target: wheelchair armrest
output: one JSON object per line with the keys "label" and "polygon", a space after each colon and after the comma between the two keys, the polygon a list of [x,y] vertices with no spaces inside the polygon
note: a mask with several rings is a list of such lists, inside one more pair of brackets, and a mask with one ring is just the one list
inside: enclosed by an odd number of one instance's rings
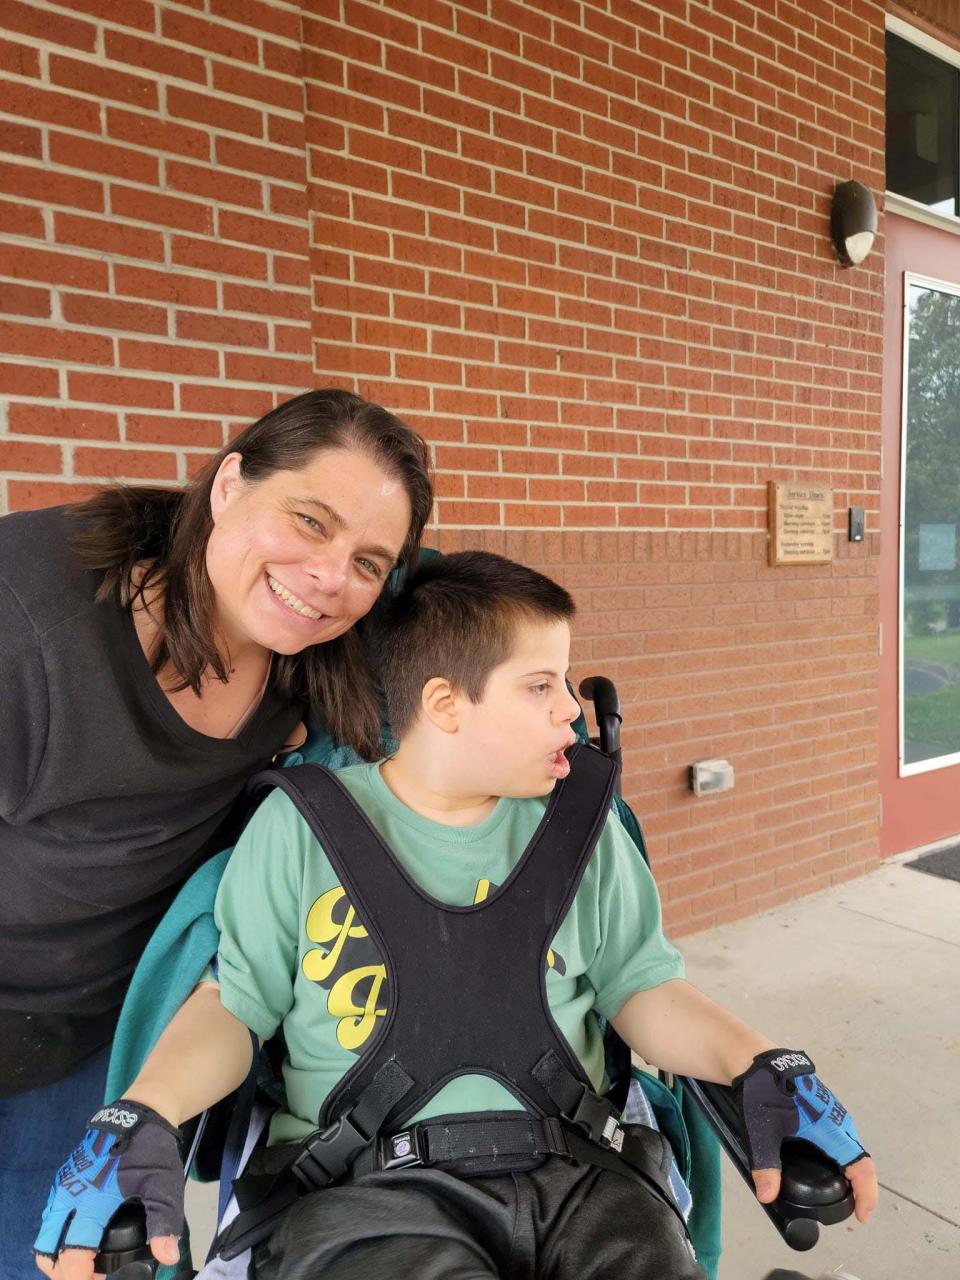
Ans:
{"label": "wheelchair armrest", "polygon": [[[819,1238],[819,1224],[829,1225],[842,1221],[853,1212],[854,1202],[850,1184],[839,1167],[818,1149],[803,1141],[788,1139],[781,1148],[782,1173],[781,1190],[776,1200],[762,1207],[786,1243],[795,1250],[802,1251],[813,1247]],[[683,1087],[700,1108],[749,1187],[754,1191],[746,1140],[731,1088],[680,1076]]]}

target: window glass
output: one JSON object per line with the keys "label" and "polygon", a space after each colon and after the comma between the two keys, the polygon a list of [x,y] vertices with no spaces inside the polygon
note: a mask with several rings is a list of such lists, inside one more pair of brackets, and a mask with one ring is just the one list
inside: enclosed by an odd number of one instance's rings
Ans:
{"label": "window glass", "polygon": [[938,212],[957,216],[958,138],[958,82],[960,74],[956,68],[891,33],[887,33],[886,158],[887,189],[917,201]]}
{"label": "window glass", "polygon": [[907,292],[909,316],[905,436],[902,616],[903,760],[906,766],[960,753],[960,488],[960,292],[911,283]]}

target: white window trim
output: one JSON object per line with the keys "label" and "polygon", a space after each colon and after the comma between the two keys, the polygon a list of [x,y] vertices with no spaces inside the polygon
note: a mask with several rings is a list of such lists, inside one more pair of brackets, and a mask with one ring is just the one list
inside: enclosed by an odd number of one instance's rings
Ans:
{"label": "white window trim", "polygon": [[[960,50],[941,41],[895,16],[887,14],[885,22],[886,30],[960,70]],[[960,217],[939,213],[920,203],[887,189],[885,193],[884,209],[955,234],[960,234]]]}
{"label": "white window trim", "polygon": [[927,224],[956,235],[960,235],[960,217],[939,213],[918,202],[888,190],[884,196],[884,211],[905,217]]}
{"label": "white window trim", "polygon": [[919,47],[940,59],[960,68],[960,50],[943,42],[897,17],[889,14],[886,17],[886,30]]}

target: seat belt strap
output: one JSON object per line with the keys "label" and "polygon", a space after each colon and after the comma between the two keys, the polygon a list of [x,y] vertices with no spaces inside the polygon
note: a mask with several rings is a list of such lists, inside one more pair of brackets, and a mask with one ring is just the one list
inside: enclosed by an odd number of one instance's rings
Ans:
{"label": "seat belt strap", "polygon": [[414,1081],[393,1058],[385,1061],[360,1094],[355,1105],[326,1129],[311,1135],[304,1140],[302,1151],[290,1167],[293,1176],[309,1189],[322,1189],[343,1177],[359,1154],[373,1141],[390,1111],[414,1086]]}
{"label": "seat belt strap", "polygon": [[655,1192],[673,1211],[687,1235],[689,1229],[670,1186],[668,1175],[672,1154],[668,1141],[660,1131],[644,1126],[629,1126],[625,1129],[622,1147],[617,1151],[597,1144],[572,1127],[565,1125],[565,1134],[571,1158],[579,1163],[595,1165],[620,1175],[640,1181]]}
{"label": "seat belt strap", "polygon": [[271,1233],[278,1217],[292,1205],[303,1191],[324,1188],[344,1177],[354,1162],[373,1142],[387,1114],[413,1087],[414,1081],[392,1057],[384,1063],[360,1094],[354,1107],[325,1130],[315,1132],[299,1143],[261,1150],[252,1157],[250,1170],[235,1181],[234,1188],[241,1211],[217,1241],[218,1252],[228,1260],[264,1239]]}

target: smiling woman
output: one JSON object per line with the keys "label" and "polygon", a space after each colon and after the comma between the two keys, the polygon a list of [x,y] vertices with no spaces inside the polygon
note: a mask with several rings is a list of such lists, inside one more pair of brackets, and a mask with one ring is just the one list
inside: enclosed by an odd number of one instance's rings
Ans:
{"label": "smiling woman", "polygon": [[0,1104],[0,1275],[12,1278],[33,1273],[29,1246],[63,1140],[99,1103],[108,1045],[129,978],[145,943],[181,884],[205,858],[227,843],[245,781],[295,739],[308,707],[323,717],[333,737],[371,759],[380,744],[380,713],[361,628],[391,569],[414,556],[432,504],[425,444],[388,411],[342,390],[312,391],[281,405],[241,433],[183,491],[113,487],[78,507],[15,514],[0,520],[0,878]]}

